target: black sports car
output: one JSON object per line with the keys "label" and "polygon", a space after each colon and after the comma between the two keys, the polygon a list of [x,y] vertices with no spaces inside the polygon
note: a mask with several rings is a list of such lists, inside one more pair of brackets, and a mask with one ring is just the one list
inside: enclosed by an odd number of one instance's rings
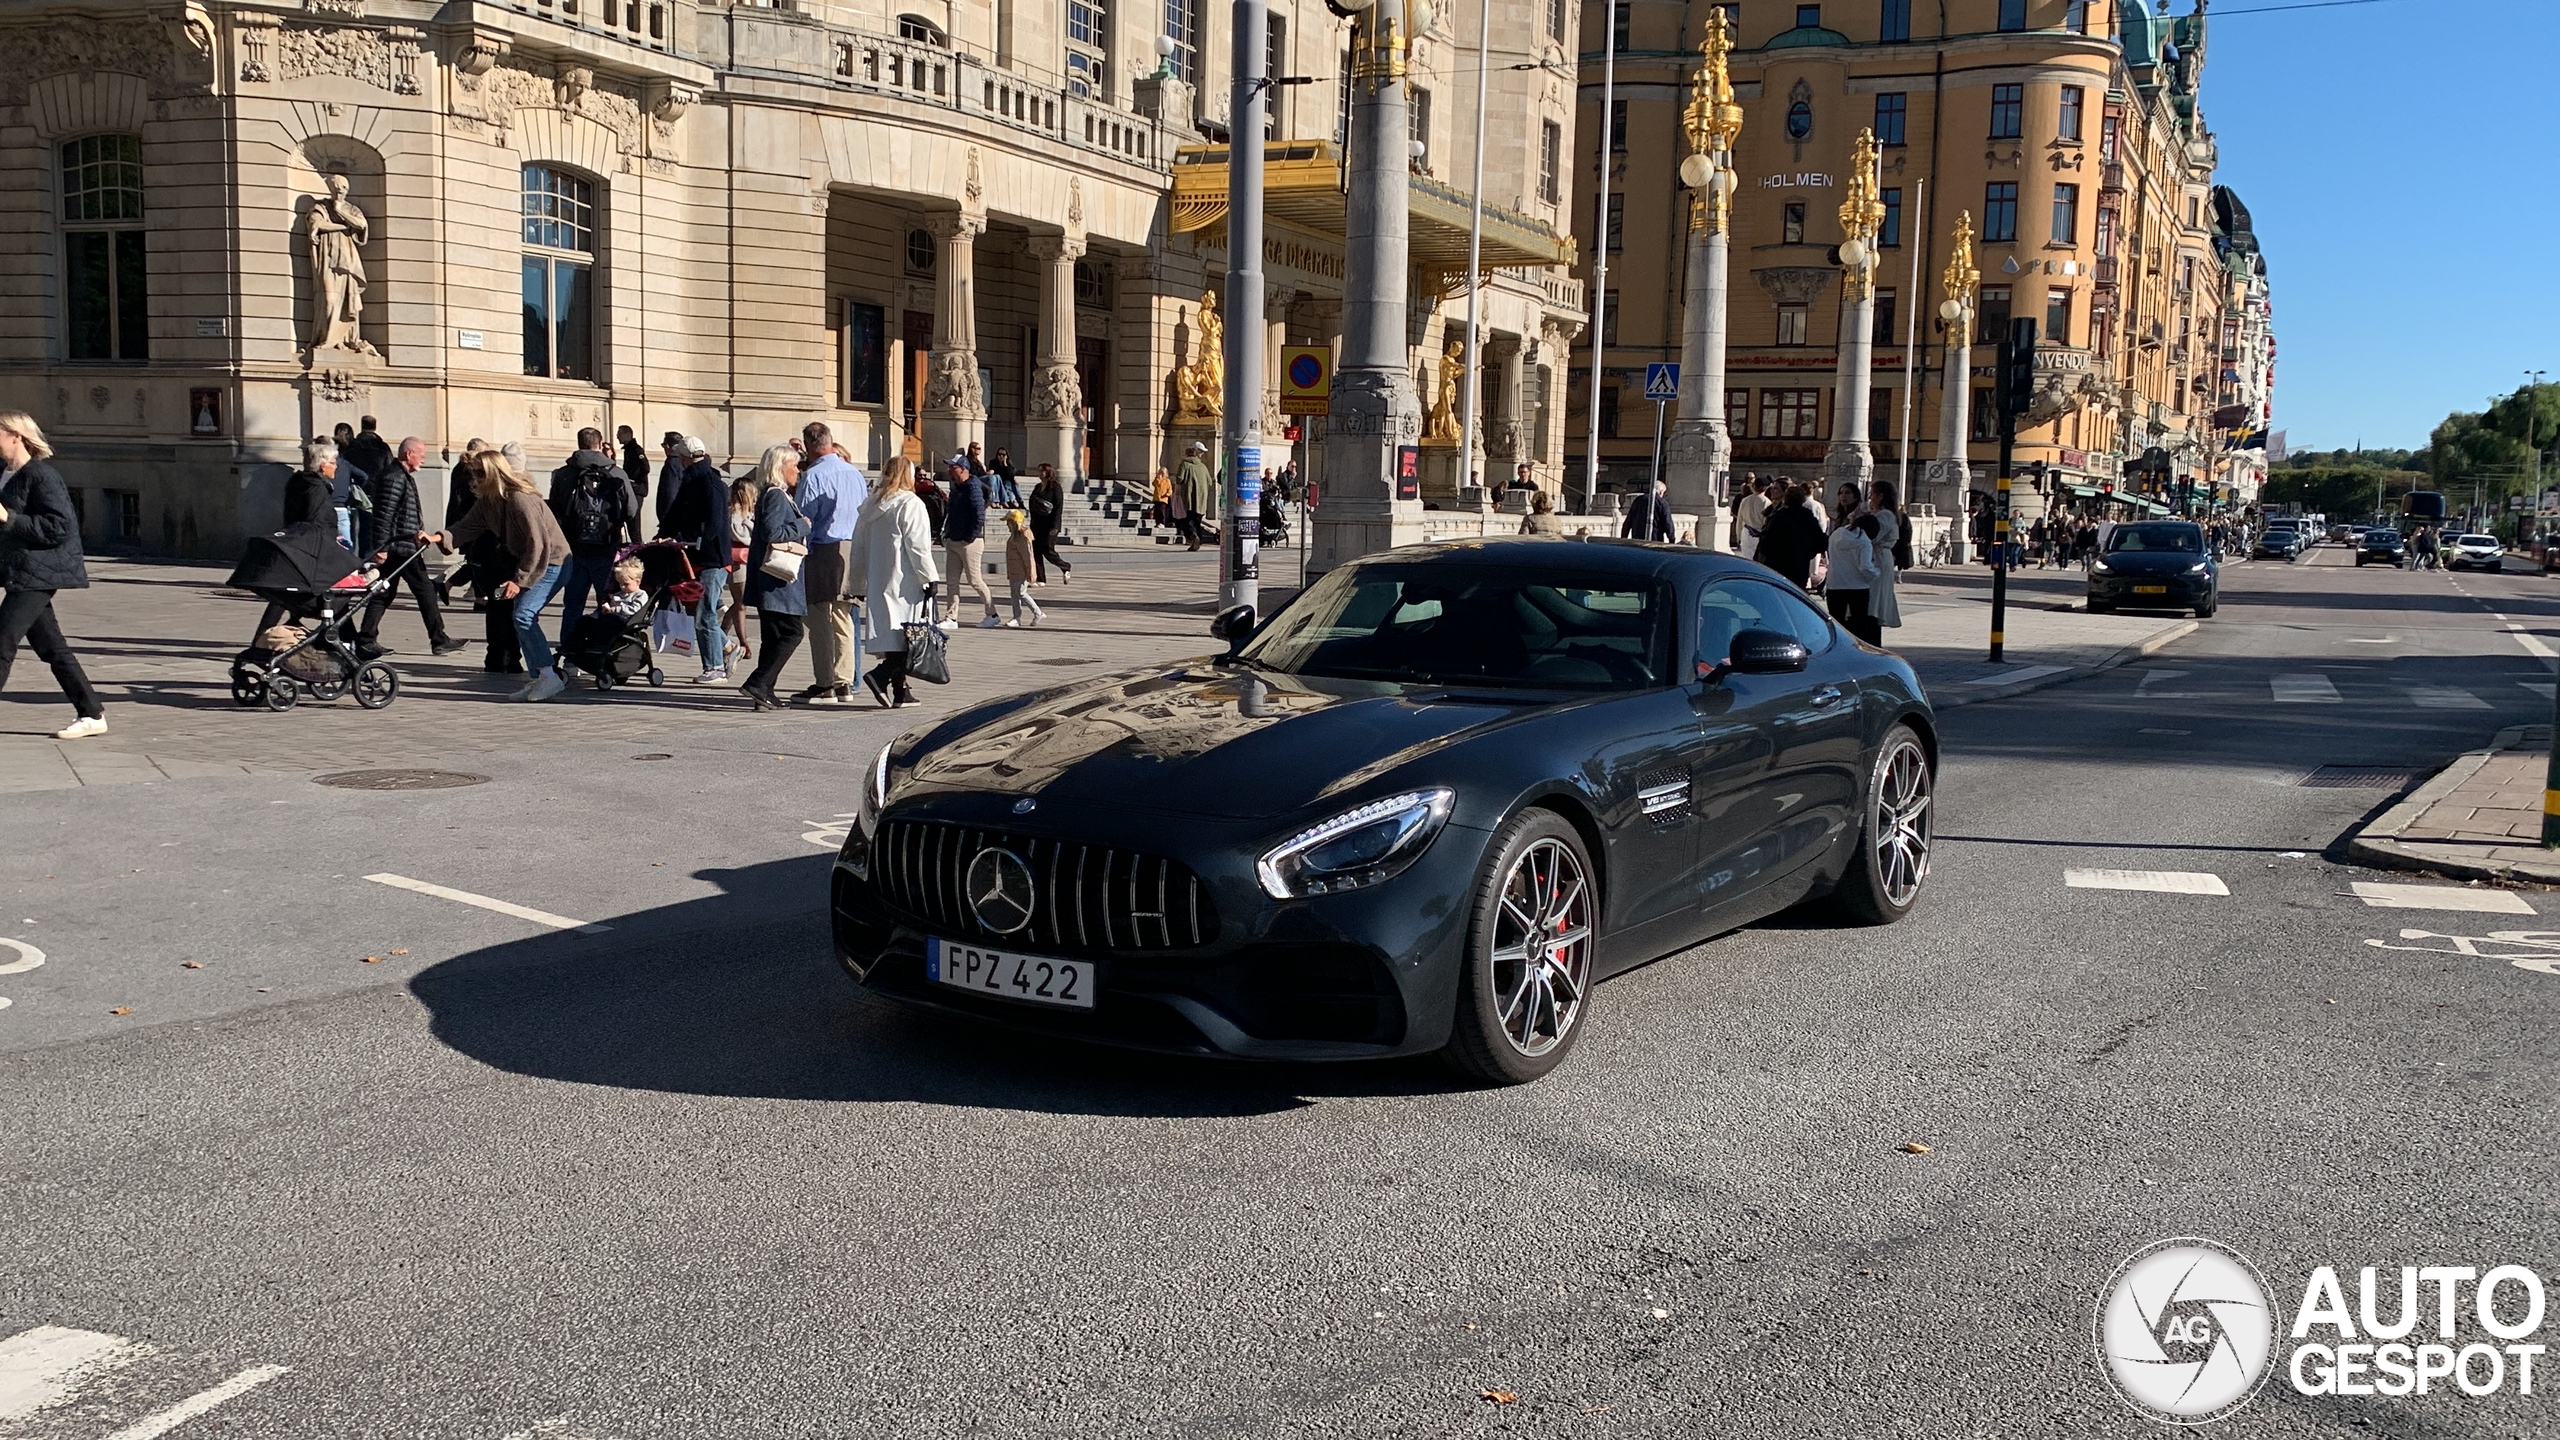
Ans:
{"label": "black sports car", "polygon": [[831,907],[839,958],[875,992],[1029,1028],[1148,1048],[1255,1058],[1324,1059],[1433,1051],[1498,1083],[1534,1080],[1560,1061],[1583,1027],[1595,981],[1816,896],[1863,924],[1896,921],[1917,902],[1929,868],[1937,742],[1931,710],[1907,664],[1848,635],[1764,566],[1695,550],[1622,541],[1456,541],[1379,553],[1329,573],[1256,632],[1249,609],[1218,617],[1229,654],[985,703],[886,746],[869,769],[856,823],[833,869]]}

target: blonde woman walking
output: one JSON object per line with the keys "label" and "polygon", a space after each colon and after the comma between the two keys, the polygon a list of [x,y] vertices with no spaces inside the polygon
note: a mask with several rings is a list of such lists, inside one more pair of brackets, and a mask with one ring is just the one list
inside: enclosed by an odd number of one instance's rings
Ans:
{"label": "blonde woman walking", "polygon": [[493,535],[515,567],[495,585],[494,601],[510,606],[513,629],[531,680],[510,698],[534,702],[547,701],[566,687],[540,625],[541,613],[560,585],[570,546],[549,506],[542,501],[531,478],[503,452],[483,451],[476,455],[478,474],[473,487],[478,500],[461,522],[442,532],[421,532],[416,538],[450,552],[485,535]]}
{"label": "blonde woman walking", "polygon": [[848,592],[864,595],[870,637],[864,648],[878,660],[863,679],[884,709],[916,703],[907,681],[906,625],[929,623],[931,598],[938,580],[931,520],[917,493],[914,467],[902,458],[891,461],[880,484],[863,503],[856,524],[847,583]]}
{"label": "blonde woman walking", "polygon": [[57,740],[87,738],[107,733],[102,703],[62,634],[52,603],[58,590],[87,588],[78,519],[63,481],[47,461],[52,451],[35,419],[23,411],[0,411],[0,589],[0,688],[4,688],[21,642],[27,642],[50,668],[77,715],[73,724],[54,733]]}

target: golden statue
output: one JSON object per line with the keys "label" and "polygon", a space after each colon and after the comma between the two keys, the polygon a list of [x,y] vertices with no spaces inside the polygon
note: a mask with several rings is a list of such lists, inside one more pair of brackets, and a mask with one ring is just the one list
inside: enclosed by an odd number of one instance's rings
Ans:
{"label": "golden statue", "polygon": [[[1690,150],[1715,162],[1730,153],[1743,127],[1744,112],[1736,102],[1730,81],[1728,58],[1732,45],[1723,8],[1710,8],[1706,32],[1701,44],[1702,64],[1693,78],[1691,99],[1683,113],[1682,124]],[[1693,197],[1693,223],[1721,231],[1730,213],[1731,197],[1729,190],[1710,184]]]}
{"label": "golden statue", "polygon": [[1451,339],[1446,346],[1437,389],[1437,397],[1428,414],[1424,439],[1431,442],[1455,444],[1462,438],[1459,410],[1460,383],[1466,371],[1463,340]]}
{"label": "golden statue", "polygon": [[1969,210],[1960,212],[1953,236],[1951,255],[1942,277],[1942,284],[1947,298],[1956,301],[1969,311],[1974,305],[1980,276],[1973,255],[1976,242]]}
{"label": "golden statue", "polygon": [[1886,213],[1879,196],[1877,177],[1878,148],[1872,129],[1861,129],[1854,143],[1844,199],[1837,212],[1847,240],[1843,245],[1844,289],[1852,300],[1868,293],[1875,265],[1874,241]]}
{"label": "golden statue", "polygon": [[1223,350],[1223,326],[1219,317],[1215,291],[1205,291],[1200,299],[1191,360],[1176,367],[1171,381],[1176,404],[1175,422],[1214,421],[1222,416],[1224,373]]}

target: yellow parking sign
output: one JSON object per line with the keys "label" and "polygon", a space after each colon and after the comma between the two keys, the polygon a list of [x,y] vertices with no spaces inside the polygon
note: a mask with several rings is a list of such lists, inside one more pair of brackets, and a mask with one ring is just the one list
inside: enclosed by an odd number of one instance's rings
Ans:
{"label": "yellow parking sign", "polygon": [[1286,415],[1322,415],[1328,413],[1332,372],[1332,353],[1329,346],[1283,346],[1281,353],[1281,412]]}

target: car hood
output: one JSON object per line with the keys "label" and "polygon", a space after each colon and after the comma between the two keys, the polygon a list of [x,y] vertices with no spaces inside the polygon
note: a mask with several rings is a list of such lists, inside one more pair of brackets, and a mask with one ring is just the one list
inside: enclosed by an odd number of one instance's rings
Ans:
{"label": "car hood", "polygon": [[913,763],[898,787],[902,794],[942,790],[1035,797],[1043,803],[1094,804],[1229,818],[1262,818],[1290,813],[1475,733],[1553,710],[1556,697],[1453,694],[1445,689],[1296,678],[1204,663],[1115,677],[1051,692],[928,751]]}
{"label": "car hood", "polygon": [[2204,557],[2200,555],[2163,552],[2110,552],[2103,557],[2109,572],[2120,575],[2149,575],[2182,574]]}

